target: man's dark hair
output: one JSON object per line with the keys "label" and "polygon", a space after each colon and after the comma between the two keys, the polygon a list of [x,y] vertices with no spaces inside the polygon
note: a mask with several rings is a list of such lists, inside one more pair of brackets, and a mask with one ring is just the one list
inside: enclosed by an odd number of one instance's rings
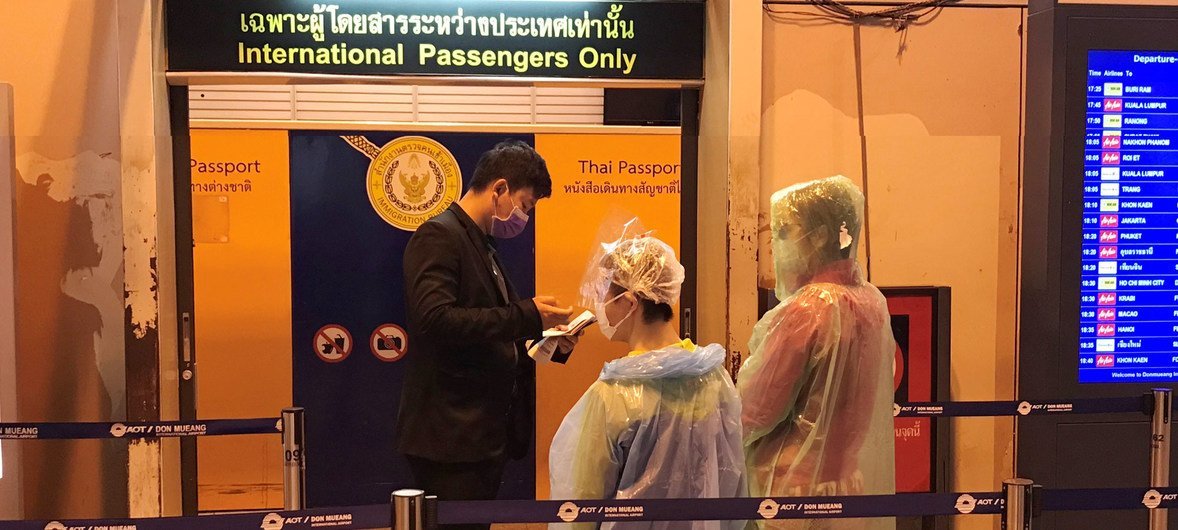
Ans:
{"label": "man's dark hair", "polygon": [[[635,296],[639,303],[642,321],[647,324],[659,322],[670,322],[674,316],[673,308],[668,304],[655,302],[635,293]],[[612,282],[607,292],[607,300],[615,297],[627,291],[626,288]]]}
{"label": "man's dark hair", "polygon": [[511,192],[531,188],[536,199],[550,197],[552,192],[552,182],[544,159],[528,144],[519,140],[508,140],[500,143],[482,155],[477,164],[470,185],[472,191],[479,192],[486,190],[492,183],[501,178],[506,180]]}

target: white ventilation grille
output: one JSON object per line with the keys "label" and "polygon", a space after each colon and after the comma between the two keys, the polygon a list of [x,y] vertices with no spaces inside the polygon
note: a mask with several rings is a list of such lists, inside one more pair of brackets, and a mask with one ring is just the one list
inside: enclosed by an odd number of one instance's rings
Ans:
{"label": "white ventilation grille", "polygon": [[603,124],[604,94],[603,88],[586,88],[582,89],[545,87],[535,89],[535,111],[536,123],[549,124],[579,124],[598,125]]}
{"label": "white ventilation grille", "polygon": [[300,121],[413,121],[414,111],[413,87],[405,86],[323,85],[289,86],[293,107],[290,119]]}
{"label": "white ventilation grille", "polygon": [[540,124],[553,125],[602,125],[604,93],[602,88],[537,87],[414,86],[400,85],[219,85],[215,86],[195,86],[190,88],[190,120],[331,122],[364,121],[414,123]]}

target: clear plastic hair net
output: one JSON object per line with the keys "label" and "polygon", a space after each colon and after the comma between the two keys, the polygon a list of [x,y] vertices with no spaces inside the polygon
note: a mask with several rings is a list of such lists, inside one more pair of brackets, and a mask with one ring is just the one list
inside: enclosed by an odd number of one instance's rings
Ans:
{"label": "clear plastic hair net", "polygon": [[[724,367],[725,350],[717,344],[696,347],[687,342],[607,362],[600,375],[564,419],[550,448],[551,497],[556,500],[593,499],[706,498],[739,497],[747,495],[740,421],[740,399]],[[601,525],[604,529],[713,530],[740,530],[745,521],[681,521],[677,522],[608,522]],[[591,524],[578,524],[572,528],[595,527]],[[569,529],[569,525],[559,524],[552,527]]]}
{"label": "clear plastic hair net", "polygon": [[852,181],[842,175],[801,183],[778,191],[771,197],[771,213],[772,247],[776,276],[776,292],[778,300],[783,300],[824,264],[845,259],[855,260],[863,217],[864,197]]}
{"label": "clear plastic hair net", "polygon": [[603,301],[611,285],[615,284],[641,297],[655,302],[674,305],[678,300],[686,273],[671,247],[643,230],[637,219],[632,219],[621,227],[617,238],[596,245],[582,284],[581,293],[581,306],[593,307],[594,303]]}
{"label": "clear plastic hair net", "polygon": [[[774,255],[780,303],[756,324],[749,346],[751,353],[740,371],[737,386],[743,402],[742,422],[751,496],[810,496],[894,493],[893,365],[895,346],[885,299],[875,287],[865,282],[855,260],[855,248],[862,217],[863,196],[847,178],[835,177],[789,187],[773,196]],[[770,528],[818,530],[894,530],[894,519],[834,519],[801,521],[765,521],[760,524]]]}

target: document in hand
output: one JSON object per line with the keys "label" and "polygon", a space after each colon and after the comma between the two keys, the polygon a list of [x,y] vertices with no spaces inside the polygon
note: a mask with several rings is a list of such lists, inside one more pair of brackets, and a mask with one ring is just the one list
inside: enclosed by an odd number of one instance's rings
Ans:
{"label": "document in hand", "polygon": [[567,325],[567,330],[548,329],[543,332],[543,337],[554,337],[576,335],[580,333],[590,325],[596,322],[594,314],[590,311],[584,311]]}
{"label": "document in hand", "polygon": [[543,332],[543,338],[528,345],[528,353],[536,362],[541,364],[549,362],[566,363],[572,351],[564,352],[558,351],[559,338],[563,336],[571,336],[579,334],[590,325],[596,322],[596,318],[591,311],[585,311],[567,325],[567,330],[548,329]]}

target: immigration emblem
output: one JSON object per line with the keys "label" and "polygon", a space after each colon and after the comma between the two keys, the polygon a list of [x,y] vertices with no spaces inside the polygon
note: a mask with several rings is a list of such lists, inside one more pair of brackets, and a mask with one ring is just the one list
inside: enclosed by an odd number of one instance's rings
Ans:
{"label": "immigration emblem", "polygon": [[461,172],[454,156],[443,145],[429,138],[418,136],[405,136],[394,139],[382,147],[378,147],[362,135],[342,136],[350,145],[371,159],[367,173],[366,186],[371,205],[380,217],[393,226],[406,231],[414,231],[424,222],[448,208],[460,196],[462,184]]}

